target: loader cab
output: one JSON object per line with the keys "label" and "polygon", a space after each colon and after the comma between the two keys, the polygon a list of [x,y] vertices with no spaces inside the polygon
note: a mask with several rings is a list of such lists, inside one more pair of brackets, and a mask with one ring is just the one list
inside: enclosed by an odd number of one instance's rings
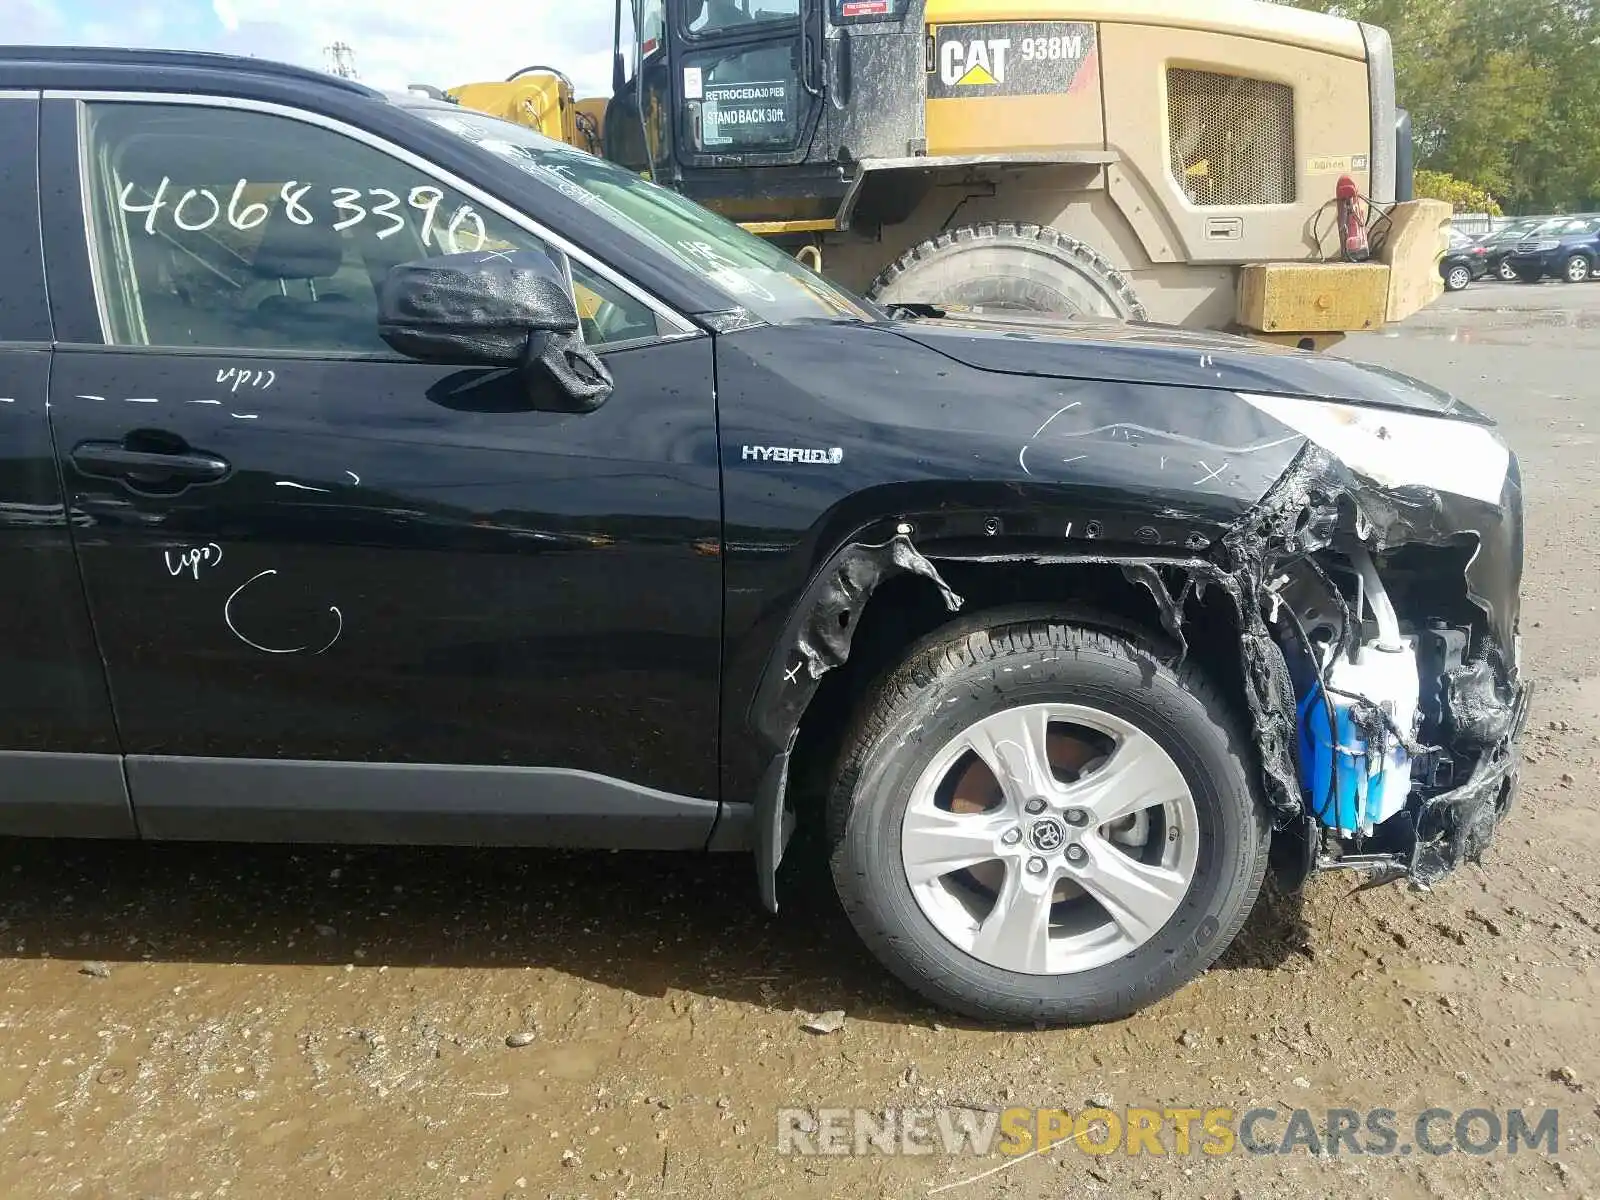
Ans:
{"label": "loader cab", "polygon": [[[604,124],[606,156],[675,188],[739,221],[760,221],[831,216],[848,184],[840,165],[840,122],[850,95],[849,42],[852,34],[902,33],[920,0],[617,0],[613,93]],[[920,59],[919,39],[909,41]]]}

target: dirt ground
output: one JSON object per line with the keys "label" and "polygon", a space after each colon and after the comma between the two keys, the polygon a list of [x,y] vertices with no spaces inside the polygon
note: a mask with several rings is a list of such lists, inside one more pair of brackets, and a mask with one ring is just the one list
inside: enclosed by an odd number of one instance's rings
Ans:
{"label": "dirt ground", "polygon": [[[1600,839],[1593,782],[1600,737],[1600,555],[1600,285],[1539,287],[1478,283],[1392,334],[1351,340],[1339,352],[1399,368],[1456,391],[1499,418],[1525,469],[1529,520],[1524,628],[1528,669],[1539,684],[1521,804],[1489,860],[1426,895],[1321,876],[1300,905],[1264,901],[1220,965],[1178,995],[1123,1023],[1071,1031],[995,1030],[948,1020],[917,1001],[866,957],[814,872],[790,881],[783,918],[759,911],[746,858],[0,843],[0,1194],[10,1198],[493,1197],[1215,1197],[1599,1195]],[[1396,1109],[1400,1128],[1425,1108],[1560,1109],[1560,1152],[1369,1156],[1087,1156],[1069,1143],[1032,1158],[949,1156],[790,1157],[777,1152],[779,1107],[1084,1107],[1091,1099],[1121,1105]],[[820,1037],[800,1028],[813,1013],[844,1009],[843,1030]]]}

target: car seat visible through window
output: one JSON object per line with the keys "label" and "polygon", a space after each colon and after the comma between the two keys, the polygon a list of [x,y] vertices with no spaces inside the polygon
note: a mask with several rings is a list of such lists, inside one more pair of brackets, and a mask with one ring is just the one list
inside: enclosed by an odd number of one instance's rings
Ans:
{"label": "car seat visible through window", "polygon": [[248,343],[282,349],[315,348],[382,351],[383,347],[376,333],[376,306],[374,297],[359,298],[331,284],[344,265],[346,242],[330,221],[315,218],[304,224],[290,218],[287,206],[280,204],[272,211],[251,265],[255,277],[276,283],[278,289],[258,300],[251,316],[258,329]]}

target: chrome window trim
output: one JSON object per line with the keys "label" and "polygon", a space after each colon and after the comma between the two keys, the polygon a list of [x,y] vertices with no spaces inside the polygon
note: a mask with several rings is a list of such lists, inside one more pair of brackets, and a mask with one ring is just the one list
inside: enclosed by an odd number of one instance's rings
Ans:
{"label": "chrome window trim", "polygon": [[[92,190],[87,133],[87,115],[81,101],[75,104],[75,134],[85,246],[102,343],[112,345],[107,287],[102,259],[98,251],[98,234],[94,225],[96,208]],[[135,282],[119,276],[117,283],[124,307],[132,316],[135,331],[148,345],[149,339],[143,311],[142,296]],[[127,223],[125,219],[116,223],[124,243],[121,247],[123,262],[132,263],[131,246],[127,244]]]}
{"label": "chrome window trim", "polygon": [[[369,131],[314,111],[274,102],[213,95],[164,92],[97,91],[85,89],[55,90],[43,90],[42,99],[86,102],[139,103],[219,108],[258,112],[294,120],[349,137],[398,160],[465,195],[512,224],[541,239],[583,265],[650,309],[672,331],[660,340],[700,336],[703,331],[686,316],[606,264],[522,211],[493,197],[474,184],[414,152]],[[93,211],[85,207],[85,228],[104,339],[108,335],[91,223]],[[80,108],[77,124],[82,185],[85,205],[89,201],[84,115]]]}
{"label": "chrome window trim", "polygon": [[38,89],[0,89],[0,100],[39,100],[42,92]]}

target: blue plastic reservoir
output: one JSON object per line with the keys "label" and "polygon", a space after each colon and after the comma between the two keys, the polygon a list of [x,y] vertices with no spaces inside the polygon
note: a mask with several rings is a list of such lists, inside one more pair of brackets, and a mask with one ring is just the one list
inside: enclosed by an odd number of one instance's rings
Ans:
{"label": "blue plastic reservoir", "polygon": [[1313,677],[1297,678],[1297,716],[1300,777],[1309,794],[1310,812],[1324,825],[1344,835],[1365,834],[1404,808],[1411,788],[1409,755],[1392,734],[1383,739],[1384,745],[1370,745],[1353,718],[1357,702],[1342,693],[1356,694],[1385,709],[1397,726],[1410,732],[1415,719],[1418,691],[1414,648],[1408,639],[1401,650],[1382,650],[1370,645],[1362,649],[1358,661],[1338,659],[1329,671],[1334,727],[1331,732],[1322,685]]}
{"label": "blue plastic reservoir", "polygon": [[[1354,702],[1335,697],[1333,706],[1337,743],[1330,741],[1329,720],[1320,684],[1314,683],[1298,705],[1299,746],[1301,783],[1308,789],[1312,814],[1324,825],[1346,834],[1362,828],[1368,799],[1368,766],[1365,742],[1352,717]],[[1374,782],[1381,789],[1382,775]],[[1334,777],[1333,786],[1330,793],[1330,777]]]}

